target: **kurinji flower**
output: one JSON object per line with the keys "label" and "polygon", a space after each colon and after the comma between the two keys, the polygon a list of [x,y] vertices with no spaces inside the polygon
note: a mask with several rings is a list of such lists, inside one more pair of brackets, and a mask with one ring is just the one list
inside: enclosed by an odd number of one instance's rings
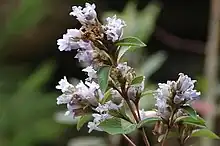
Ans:
{"label": "kurinji flower", "polygon": [[92,79],[96,79],[97,77],[97,73],[96,75],[97,70],[96,72],[92,66],[89,66],[85,68],[81,71],[87,72],[88,76],[88,80],[91,81]]}
{"label": "kurinji flower", "polygon": [[174,102],[177,104],[181,103],[182,102],[190,102],[194,100],[197,100],[199,98],[200,94],[200,92],[198,92],[195,90],[194,89],[194,82],[195,84],[196,80],[191,80],[191,78],[186,75],[185,75],[182,73],[180,73],[179,76],[180,76],[176,84],[177,84],[176,87],[177,88],[176,95],[174,98]]}
{"label": "kurinji flower", "polygon": [[56,86],[56,89],[60,89],[63,93],[66,92],[73,92],[74,86],[68,82],[65,76],[63,76],[65,77],[58,82],[60,84]]}
{"label": "kurinji flower", "polygon": [[82,62],[88,65],[92,64],[93,58],[93,50],[78,50],[78,52],[76,56],[74,57],[77,58],[78,58],[79,62]]}
{"label": "kurinji flower", "polygon": [[85,8],[80,7],[82,6],[76,7],[78,6],[73,6],[72,9],[73,11],[69,14],[75,16],[76,16],[77,20],[83,25],[88,24],[94,24],[96,23],[95,18],[96,20],[97,16],[95,9],[96,8],[95,4],[92,4],[92,5],[88,3],[86,3],[85,6]]}
{"label": "kurinji flower", "polygon": [[107,39],[112,41],[114,42],[118,40],[119,40],[123,33],[123,27],[127,26],[126,25],[124,21],[120,19],[117,19],[115,14],[112,18],[108,17],[106,20],[107,24],[103,27],[106,35],[107,35]]}
{"label": "kurinji flower", "polygon": [[171,108],[172,104],[183,105],[191,102],[198,99],[200,95],[200,92],[198,92],[195,90],[194,89],[194,83],[196,82],[195,80],[191,80],[188,76],[181,73],[179,74],[179,78],[176,82],[174,81],[168,81],[167,84],[163,84],[159,83],[159,87],[154,95],[156,99],[156,106],[158,110],[158,114],[164,118],[168,118],[170,114],[170,106]]}
{"label": "kurinji flower", "polygon": [[121,104],[118,105],[114,103],[110,100],[111,101],[109,101],[104,104],[103,105],[99,103],[98,107],[94,110],[98,111],[99,113],[108,112],[110,110],[117,110],[123,105]]}
{"label": "kurinji flower", "polygon": [[79,42],[78,42],[81,37],[81,31],[77,29],[68,29],[66,34],[64,34],[62,39],[58,39],[57,41],[57,45],[60,47],[58,49],[61,51],[71,51],[73,49],[77,49],[81,46],[79,46]]}

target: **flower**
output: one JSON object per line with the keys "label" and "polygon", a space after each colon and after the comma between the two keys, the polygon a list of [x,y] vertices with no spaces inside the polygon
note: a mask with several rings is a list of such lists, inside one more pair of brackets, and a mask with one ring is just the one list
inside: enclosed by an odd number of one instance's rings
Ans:
{"label": "flower", "polygon": [[104,26],[103,27],[104,30],[106,35],[107,35],[107,39],[112,41],[114,42],[118,40],[119,40],[123,33],[123,27],[127,26],[126,25],[124,21],[120,19],[117,19],[116,15],[115,14],[112,18],[108,17],[106,20],[107,24]]}
{"label": "flower", "polygon": [[104,104],[103,105],[99,103],[98,107],[95,109],[96,111],[100,113],[107,112],[110,110],[117,110],[123,105],[121,104],[118,105],[114,103],[110,100],[111,101],[108,101]]}
{"label": "flower", "polygon": [[174,97],[174,101],[177,105],[178,104],[182,102],[191,102],[195,100],[199,99],[201,93],[196,91],[195,89],[194,91],[194,82],[195,84],[196,80],[191,80],[191,78],[186,75],[185,75],[182,73],[179,74],[179,79],[177,80],[176,87],[177,88],[176,91],[176,96]]}
{"label": "flower", "polygon": [[80,5],[79,7],[75,6],[72,7],[72,13],[71,11],[70,15],[75,16],[76,16],[76,19],[83,25],[90,24],[94,24],[96,23],[95,18],[96,20],[97,16],[95,9],[96,8],[95,4],[91,4],[87,3],[85,4],[85,8],[82,8]]}
{"label": "flower", "polygon": [[68,29],[66,34],[64,34],[62,39],[58,39],[57,42],[58,47],[59,45],[58,49],[61,51],[71,51],[73,49],[78,49],[80,47],[78,41],[81,37],[81,31],[77,29]]}
{"label": "flower", "polygon": [[81,71],[87,72],[88,76],[87,80],[91,81],[92,79],[96,79],[97,77],[97,73],[96,75],[97,70],[96,72],[92,66],[89,66],[85,68]]}
{"label": "flower", "polygon": [[70,93],[74,91],[74,86],[67,81],[66,76],[63,76],[65,77],[58,82],[60,84],[56,86],[56,89],[60,89],[63,93],[66,92],[70,92]]}
{"label": "flower", "polygon": [[57,98],[57,103],[58,105],[62,104],[66,104],[70,102],[71,102],[72,98],[72,95],[68,94],[70,95],[63,94],[61,95]]}
{"label": "flower", "polygon": [[185,75],[182,73],[180,73],[177,81],[167,81],[167,83],[159,83],[158,85],[159,87],[154,95],[156,99],[156,103],[155,106],[156,106],[158,111],[158,115],[159,115],[165,119],[169,118],[171,110],[170,107],[173,107],[176,103],[177,107],[178,107],[185,104],[190,103],[195,100],[199,99],[200,93],[195,90],[194,89],[194,82],[195,84],[196,80],[191,80],[191,78],[186,75]]}

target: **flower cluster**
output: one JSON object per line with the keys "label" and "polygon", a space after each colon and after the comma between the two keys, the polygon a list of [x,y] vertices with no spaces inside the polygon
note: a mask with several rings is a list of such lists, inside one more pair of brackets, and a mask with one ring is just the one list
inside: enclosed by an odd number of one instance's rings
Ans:
{"label": "flower cluster", "polygon": [[186,75],[185,75],[182,73],[180,73],[177,81],[167,81],[167,83],[160,83],[158,84],[159,88],[157,90],[155,95],[156,101],[156,106],[158,111],[158,115],[159,115],[165,119],[168,119],[170,116],[172,109],[173,108],[180,107],[180,106],[185,104],[189,104],[193,101],[199,99],[200,94],[201,93],[194,90],[194,82],[195,84],[196,80],[191,80],[191,78]]}
{"label": "flower cluster", "polygon": [[77,54],[74,58],[78,58],[79,61],[89,65],[102,62],[108,61],[108,59],[99,49],[102,47],[106,46],[106,37],[110,42],[114,42],[120,39],[123,33],[123,27],[126,26],[124,21],[120,19],[118,19],[114,15],[111,19],[109,16],[106,20],[107,24],[103,25],[98,21],[97,16],[95,9],[96,8],[95,4],[93,4],[86,3],[85,8],[74,6],[72,8],[73,11],[69,14],[75,16],[78,21],[83,25],[80,29],[68,29],[66,34],[63,35],[63,38],[57,40],[57,43],[60,51],[66,51],[77,50]]}
{"label": "flower cluster", "polygon": [[[123,27],[126,26],[124,21],[113,16],[112,18],[108,17],[104,26],[99,22],[97,18],[97,14],[95,10],[96,6],[93,4],[86,3],[84,9],[80,6],[73,6],[70,15],[75,16],[76,18],[83,26],[79,29],[68,29],[66,34],[63,35],[63,38],[57,40],[58,49],[61,51],[66,51],[77,50],[76,58],[81,62],[85,64],[86,68],[82,69],[82,71],[87,73],[88,77],[85,81],[85,83],[81,81],[75,86],[69,83],[65,77],[59,81],[59,85],[56,86],[56,88],[61,90],[63,94],[57,98],[57,104],[66,104],[68,109],[66,114],[70,114],[75,117],[89,113],[93,115],[94,121],[88,123],[89,132],[95,130],[102,131],[98,126],[104,120],[113,117],[107,113],[111,110],[117,110],[123,105],[121,99],[121,95],[115,90],[111,89],[111,96],[112,100],[110,100],[104,103],[100,103],[104,96],[104,93],[100,90],[100,86],[97,84],[98,80],[97,74],[97,70],[102,64],[109,65],[112,63],[109,57],[109,49],[106,50],[106,46],[108,46],[116,41],[120,39],[123,33]],[[119,64],[115,69],[120,72],[124,78],[132,68],[127,66],[127,62],[123,64]],[[116,51],[115,47],[112,49]]]}

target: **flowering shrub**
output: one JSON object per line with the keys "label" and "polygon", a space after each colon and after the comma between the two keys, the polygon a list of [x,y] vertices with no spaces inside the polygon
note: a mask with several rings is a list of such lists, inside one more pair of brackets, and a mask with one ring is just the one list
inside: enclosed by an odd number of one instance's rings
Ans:
{"label": "flowering shrub", "polygon": [[130,49],[143,47],[146,45],[135,37],[130,37],[122,38],[124,28],[127,24],[122,20],[117,18],[116,15],[107,18],[105,24],[100,23],[97,18],[97,14],[95,10],[95,4],[86,3],[85,8],[73,6],[70,15],[74,16],[83,26],[79,29],[68,29],[61,39],[58,39],[57,43],[60,51],[67,51],[76,50],[78,55],[74,56],[87,67],[82,70],[89,75],[85,82],[81,81],[75,86],[69,83],[66,77],[60,80],[56,88],[62,91],[62,95],[57,98],[57,104],[67,104],[67,110],[66,114],[74,117],[81,116],[76,128],[80,129],[88,121],[88,132],[92,132],[93,130],[102,131],[112,134],[122,134],[132,145],[136,145],[125,135],[137,130],[142,133],[144,142],[148,146],[150,145],[149,141],[145,132],[146,125],[154,123],[153,134],[158,137],[158,142],[164,145],[166,139],[175,133],[179,140],[180,145],[184,145],[189,138],[196,136],[206,136],[212,138],[220,138],[207,129],[204,121],[191,106],[192,102],[199,99],[200,93],[194,89],[194,83],[197,82],[181,72],[177,81],[167,81],[167,83],[159,83],[157,90],[152,92],[156,100],[155,110],[151,111],[146,111],[139,109],[139,103],[140,99],[150,92],[145,89],[145,77],[137,75],[134,69],[125,62],[120,61],[122,56]]}

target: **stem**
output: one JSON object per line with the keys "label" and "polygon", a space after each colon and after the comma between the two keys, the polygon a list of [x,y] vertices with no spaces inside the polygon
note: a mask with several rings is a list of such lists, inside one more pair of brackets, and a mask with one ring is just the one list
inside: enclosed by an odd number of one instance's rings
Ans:
{"label": "stem", "polygon": [[162,141],[161,146],[164,146],[165,144],[166,139],[169,133],[169,128],[170,130],[169,126],[166,130],[165,134]]}
{"label": "stem", "polygon": [[125,139],[133,146],[135,146],[137,145],[132,142],[132,141],[127,135],[123,134],[122,134]]}
{"label": "stem", "polygon": [[[137,112],[139,116],[139,119],[133,108],[129,99],[127,100],[126,101],[135,119],[138,124],[140,120],[140,114],[138,108],[137,111]],[[142,135],[144,142],[146,146],[150,146],[150,145],[149,141],[145,132],[145,129],[142,127],[143,128],[139,129]],[[136,104],[136,108],[138,107]]]}
{"label": "stem", "polygon": [[161,146],[164,146],[166,140],[170,130],[173,125],[173,120],[174,114],[175,114],[177,109],[176,108],[172,110],[170,120],[169,118],[168,126],[166,130],[165,134],[162,141]]}
{"label": "stem", "polygon": [[127,103],[130,110],[131,111],[134,118],[137,123],[139,123],[139,119],[133,108],[131,103],[129,99],[127,99],[126,102]]}
{"label": "stem", "polygon": [[141,133],[143,137],[144,143],[147,145],[145,146],[150,146],[150,144],[147,136],[145,130],[143,126],[141,129],[142,132]]}

